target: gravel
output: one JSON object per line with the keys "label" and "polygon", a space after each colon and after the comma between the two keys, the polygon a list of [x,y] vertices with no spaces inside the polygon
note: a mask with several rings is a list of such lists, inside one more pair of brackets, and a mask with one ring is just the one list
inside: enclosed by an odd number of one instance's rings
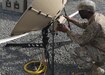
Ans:
{"label": "gravel", "polygon": [[[42,53],[42,49],[34,48],[22,48],[18,47],[14,48],[10,47],[12,48],[7,48],[3,47],[8,43],[5,43],[0,45],[0,75],[29,75],[31,74],[27,74],[24,70],[23,67],[26,62],[33,59],[36,60],[40,60],[41,55]],[[73,70],[75,66],[76,65],[72,65],[74,64],[74,59],[71,58],[71,53],[73,53],[75,47],[78,47],[78,44],[72,43],[68,44],[70,45],[66,45],[66,44],[60,47],[55,49],[55,75],[71,75],[72,68]],[[9,37],[10,34],[15,25],[22,14],[20,13],[9,11],[3,10],[1,7],[1,3],[0,4],[0,39],[6,38]],[[41,42],[41,38],[42,38],[41,34],[37,34],[37,35],[33,32],[28,35],[18,39],[8,42],[9,43],[28,43]],[[76,7],[80,0],[68,0],[68,2],[65,8],[66,8],[67,14],[69,15],[75,12],[76,11]],[[93,0],[96,2],[97,6],[97,11],[102,13],[105,14],[105,0]],[[66,35],[66,34],[60,32],[60,33],[57,34],[59,35],[55,35],[55,41],[59,42],[60,41],[70,41],[70,40]],[[84,31],[79,28],[75,26],[74,26],[71,24],[72,29],[76,32],[81,33],[83,33],[81,32]],[[48,50],[50,54],[50,55],[51,56],[51,46],[47,47],[49,48]],[[51,35],[52,34],[49,34],[50,38],[50,42],[52,40]],[[51,75],[51,71],[49,69],[49,75]],[[78,18],[79,16],[77,15],[76,17]],[[50,59],[52,58],[50,57]],[[1,2],[1,0],[0,1]]]}

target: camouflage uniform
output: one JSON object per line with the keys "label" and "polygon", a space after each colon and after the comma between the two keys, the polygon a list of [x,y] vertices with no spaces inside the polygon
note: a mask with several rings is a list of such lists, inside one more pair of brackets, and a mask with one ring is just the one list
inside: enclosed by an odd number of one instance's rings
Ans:
{"label": "camouflage uniform", "polygon": [[[105,54],[104,51],[105,53],[105,16],[99,13],[95,12],[96,11],[96,7],[94,2],[90,0],[83,0],[78,6],[79,13],[82,18],[84,17],[85,18],[88,19],[88,22],[84,23],[81,23],[77,21],[70,21],[75,23],[73,24],[75,24],[79,27],[85,29],[82,35],[81,35],[77,33],[75,33],[71,31],[67,31],[67,34],[72,40],[80,45],[81,46],[75,49],[75,53],[78,55],[77,58],[80,57],[79,58],[81,59],[79,60],[77,59],[77,63],[84,67],[84,66],[88,68],[90,68],[91,71],[86,75],[101,75],[105,72],[101,72],[100,70],[100,74],[97,69],[100,68],[101,65],[100,66],[96,64],[93,64],[93,61],[97,62],[101,63],[99,64],[103,64],[101,62],[103,61],[104,57],[103,58],[102,54]],[[93,12],[91,16],[87,18],[85,17],[88,15],[90,15],[85,13],[89,13],[88,12],[84,12],[82,11],[82,13],[80,12],[81,10],[85,10]]]}
{"label": "camouflage uniform", "polygon": [[[76,48],[78,49],[74,51],[81,57],[83,57],[83,59],[89,62],[96,61],[103,61],[103,59],[101,55],[104,51],[105,53],[105,16],[103,16],[103,15],[99,13],[95,13],[90,19],[88,23],[80,23],[79,27],[84,28],[85,30],[82,35],[80,35],[71,31],[68,31],[67,34],[70,38],[71,39],[75,42],[77,43],[82,47],[78,48]],[[99,52],[102,51],[101,53]],[[92,66],[91,64],[90,67]],[[96,73],[95,75],[97,75]]]}

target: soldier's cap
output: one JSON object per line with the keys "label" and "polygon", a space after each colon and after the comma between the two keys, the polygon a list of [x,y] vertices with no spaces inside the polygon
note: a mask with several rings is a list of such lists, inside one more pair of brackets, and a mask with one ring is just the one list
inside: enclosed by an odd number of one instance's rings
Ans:
{"label": "soldier's cap", "polygon": [[95,11],[96,9],[96,7],[95,2],[94,2],[90,0],[85,0],[81,1],[79,5],[77,7],[78,10],[84,10]]}

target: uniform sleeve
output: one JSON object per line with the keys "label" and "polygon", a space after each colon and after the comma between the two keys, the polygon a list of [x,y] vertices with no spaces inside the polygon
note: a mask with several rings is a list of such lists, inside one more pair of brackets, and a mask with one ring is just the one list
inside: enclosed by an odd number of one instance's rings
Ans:
{"label": "uniform sleeve", "polygon": [[70,38],[75,42],[76,42],[80,45],[82,46],[86,44],[87,44],[93,40],[94,40],[95,36],[96,36],[100,29],[100,25],[96,23],[92,23],[91,25],[87,26],[87,27],[83,33],[84,34],[80,35],[76,33],[69,31],[67,33]]}

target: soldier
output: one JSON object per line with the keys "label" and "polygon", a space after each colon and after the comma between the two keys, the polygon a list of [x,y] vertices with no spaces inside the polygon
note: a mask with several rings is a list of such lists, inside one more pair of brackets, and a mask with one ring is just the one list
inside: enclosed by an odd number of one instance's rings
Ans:
{"label": "soldier", "polygon": [[[90,75],[102,75],[104,72],[105,71],[101,68],[99,67],[103,66],[102,62],[103,64],[103,62],[100,51],[105,52],[105,16],[100,13],[97,13],[96,10],[96,6],[94,2],[90,0],[83,0],[78,6],[78,10],[80,15],[82,19],[87,19],[88,22],[85,22],[83,23],[75,19],[71,18],[70,18],[67,16],[64,17],[69,21],[73,23],[79,27],[84,29],[84,31],[82,35],[81,35],[77,33],[72,32],[74,31],[69,30],[69,29],[66,25],[62,24],[59,24],[57,28],[58,31],[63,31],[61,32],[67,33],[68,37],[70,37],[70,39],[71,39],[75,42],[79,44],[80,46],[81,47],[77,48],[78,50],[74,51],[78,53],[77,54],[81,56],[83,55],[83,53],[87,52],[87,54],[90,58],[92,63],[93,62],[94,62],[92,67],[91,69],[92,71]],[[95,63],[99,62],[97,63],[101,65],[101,66],[100,66]],[[85,53],[84,55],[86,55]],[[100,68],[100,70],[98,69]],[[87,59],[86,60],[87,62]]]}

